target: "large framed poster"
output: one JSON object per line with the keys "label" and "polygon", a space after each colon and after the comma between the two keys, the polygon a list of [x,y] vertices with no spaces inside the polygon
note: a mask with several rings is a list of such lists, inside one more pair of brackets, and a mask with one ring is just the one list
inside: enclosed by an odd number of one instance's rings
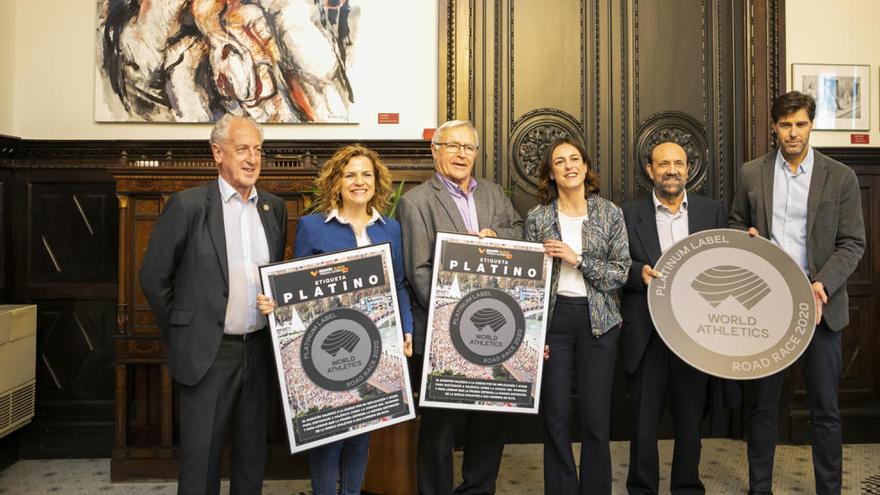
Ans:
{"label": "large framed poster", "polygon": [[500,412],[537,413],[542,372],[551,261],[544,253],[543,245],[538,243],[440,232],[436,238],[432,287],[420,397],[420,406]]}
{"label": "large framed poster", "polygon": [[402,329],[389,244],[385,243],[335,253],[305,258],[259,267],[264,293],[276,301],[277,307],[269,319],[291,452],[297,452],[411,419],[415,416],[406,359],[403,352]]}

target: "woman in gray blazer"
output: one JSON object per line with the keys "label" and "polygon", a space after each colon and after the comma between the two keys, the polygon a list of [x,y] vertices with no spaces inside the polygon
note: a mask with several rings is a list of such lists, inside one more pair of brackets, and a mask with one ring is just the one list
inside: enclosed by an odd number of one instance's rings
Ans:
{"label": "woman in gray blazer", "polygon": [[[572,138],[559,138],[549,145],[538,172],[540,204],[529,212],[525,224],[525,239],[544,243],[545,251],[553,260],[549,321],[545,351],[541,404],[545,432],[544,449],[544,475],[545,493],[562,494],[611,494],[611,466],[609,442],[611,393],[621,318],[617,290],[624,285],[631,262],[623,216],[620,207],[598,196],[599,180],[583,147]],[[577,382],[580,429],[582,437],[580,482],[571,447],[571,379],[573,371]]]}

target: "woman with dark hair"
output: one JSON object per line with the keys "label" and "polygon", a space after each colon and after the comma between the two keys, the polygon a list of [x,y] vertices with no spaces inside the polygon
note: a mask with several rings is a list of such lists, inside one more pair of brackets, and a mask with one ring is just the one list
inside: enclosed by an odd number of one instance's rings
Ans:
{"label": "woman with dark hair", "polygon": [[[554,494],[610,494],[612,486],[609,440],[611,393],[621,318],[616,291],[624,285],[631,262],[624,219],[620,207],[598,196],[599,181],[584,147],[570,137],[555,139],[548,147],[539,168],[539,204],[529,212],[525,224],[525,239],[543,242],[546,254],[553,258],[550,304],[543,376],[541,403],[544,427],[544,492]],[[581,476],[579,481],[571,446],[571,378],[574,373],[578,394],[578,418],[583,439],[580,458]]]}
{"label": "woman with dark hair", "polygon": [[[294,250],[294,258],[323,254],[384,242],[390,242],[402,326],[404,331],[404,352],[407,357],[412,356],[412,317],[409,297],[404,284],[403,255],[399,222],[379,214],[388,204],[392,188],[390,173],[376,152],[360,145],[349,145],[338,150],[322,167],[316,180],[317,195],[316,206],[317,213],[301,217],[298,222]],[[310,475],[314,495],[360,494],[367,463],[369,433],[359,435],[314,448],[310,452]],[[275,302],[262,294],[257,297],[257,306],[266,315],[275,309]]]}

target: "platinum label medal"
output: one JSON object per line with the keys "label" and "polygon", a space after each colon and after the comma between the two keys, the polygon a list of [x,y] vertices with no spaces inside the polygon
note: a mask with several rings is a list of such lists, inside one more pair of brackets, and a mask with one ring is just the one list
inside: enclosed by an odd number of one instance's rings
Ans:
{"label": "platinum label medal", "polygon": [[815,330],[815,305],[809,281],[799,267],[785,252],[769,241],[737,230],[715,229],[694,234],[678,242],[664,253],[654,268],[664,275],[652,281],[648,289],[648,302],[655,328],[672,351],[692,366],[714,376],[733,379],[752,379],[768,376],[788,367],[804,352]]}
{"label": "platinum label medal", "polygon": [[482,289],[470,293],[461,300],[453,310],[450,322],[450,336],[457,351],[467,360],[478,365],[492,365],[502,363],[516,353],[523,341],[525,334],[525,320],[522,310],[513,298],[506,293],[496,289]]}
{"label": "platinum label medal", "polygon": [[313,382],[327,390],[340,391],[355,389],[367,381],[379,365],[382,347],[379,332],[375,324],[362,313],[351,309],[339,308],[325,313],[314,321],[305,332],[300,349],[300,358],[304,371]]}

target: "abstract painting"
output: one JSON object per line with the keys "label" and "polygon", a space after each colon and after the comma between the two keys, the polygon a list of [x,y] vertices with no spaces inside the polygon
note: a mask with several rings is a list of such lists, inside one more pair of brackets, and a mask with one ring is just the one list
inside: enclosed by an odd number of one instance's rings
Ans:
{"label": "abstract painting", "polygon": [[354,0],[98,0],[96,49],[95,119],[104,122],[211,122],[226,113],[251,116],[262,122],[349,122],[356,95],[349,78],[361,8]]}

